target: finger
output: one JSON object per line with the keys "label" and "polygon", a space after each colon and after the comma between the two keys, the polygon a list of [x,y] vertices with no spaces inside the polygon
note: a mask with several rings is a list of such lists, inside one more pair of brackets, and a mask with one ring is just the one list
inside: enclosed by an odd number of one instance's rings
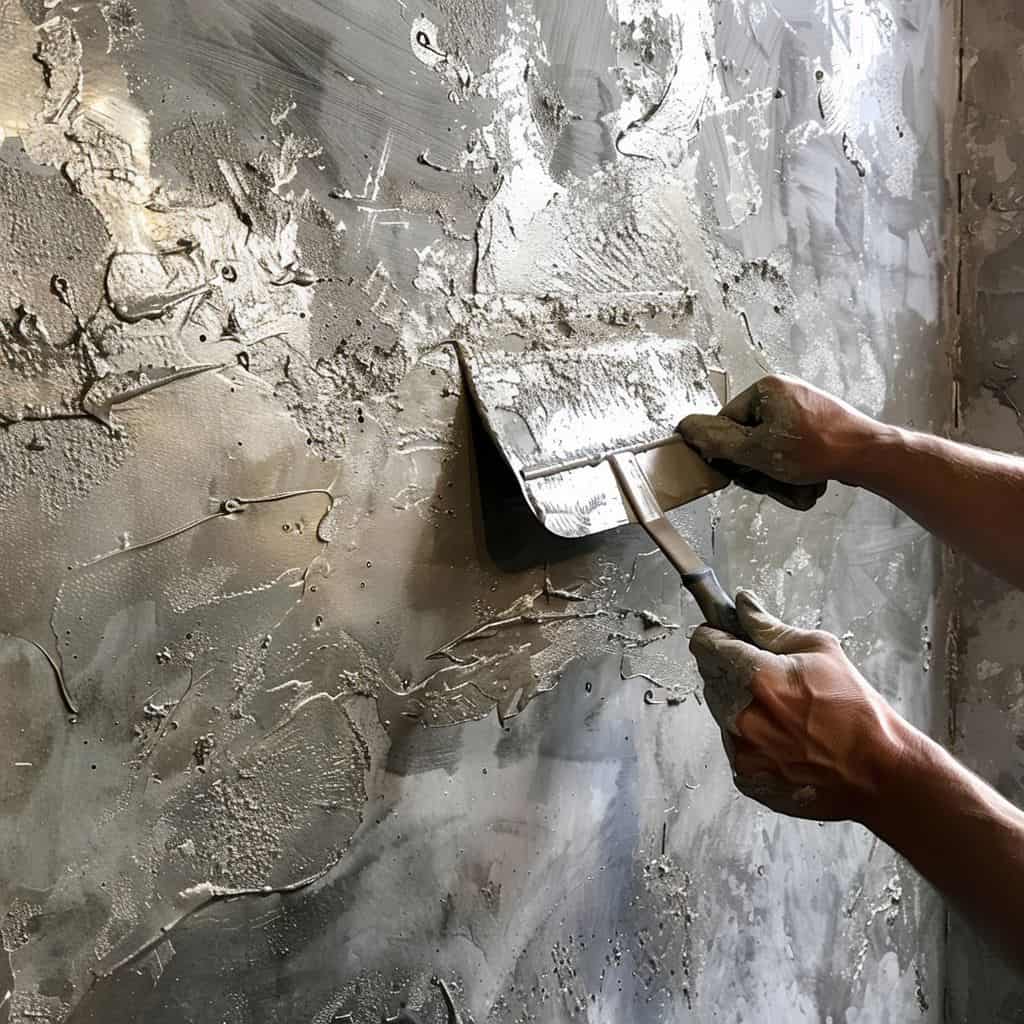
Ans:
{"label": "finger", "polygon": [[737,677],[748,677],[753,674],[764,656],[757,646],[723,631],[703,624],[695,630],[690,642],[690,650],[696,659],[703,676],[706,670],[713,676],[729,675]]}
{"label": "finger", "polygon": [[773,481],[771,477],[765,477],[770,484],[763,492],[781,504],[796,511],[809,511],[826,492],[828,483],[798,484],[791,484]]}
{"label": "finger", "polygon": [[815,505],[818,499],[825,494],[827,483],[801,484],[794,484],[783,482],[757,470],[722,460],[713,460],[712,467],[727,476],[736,483],[750,492],[769,496],[783,505],[798,511],[807,511]]}
{"label": "finger", "polygon": [[755,425],[761,421],[761,404],[763,397],[762,381],[758,381],[730,400],[722,409],[721,415],[745,425]]}
{"label": "finger", "polygon": [[699,670],[705,682],[703,693],[705,701],[716,722],[724,732],[736,733],[738,716],[748,707],[753,699],[752,684],[763,661],[770,657],[752,646],[725,633],[703,625],[694,634],[689,647],[697,660]]}
{"label": "finger", "polygon": [[733,767],[735,775],[748,778],[755,776],[768,775],[781,781],[775,762],[765,755],[758,753],[747,752],[736,750],[733,759]]}
{"label": "finger", "polygon": [[687,443],[694,447],[706,460],[723,459],[743,465],[749,448],[751,429],[723,415],[692,414],[680,422],[677,429]]}
{"label": "finger", "polygon": [[782,655],[821,650],[823,633],[792,627],[773,616],[764,609],[755,595],[748,591],[742,590],[737,593],[736,604],[740,624],[752,643],[762,649],[778,655]]}

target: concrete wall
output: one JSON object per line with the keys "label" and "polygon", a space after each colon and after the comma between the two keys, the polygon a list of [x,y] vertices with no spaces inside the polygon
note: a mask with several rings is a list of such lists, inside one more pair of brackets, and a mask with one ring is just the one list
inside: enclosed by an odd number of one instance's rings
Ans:
{"label": "concrete wall", "polygon": [[[389,0],[47,3],[0,0],[0,318],[0,506],[2,741],[0,1021],[370,1022],[406,1003],[431,1020],[495,1021],[939,1021],[943,1003],[943,908],[910,869],[858,827],[779,820],[736,795],[685,644],[698,615],[661,558],[635,529],[569,546],[542,536],[500,486],[474,442],[450,337],[490,344],[583,344],[644,329],[697,340],[740,389],[769,368],[797,372],[875,414],[939,430],[951,410],[941,285],[946,236],[943,147],[951,30],[937,0],[823,3],[655,0],[438,0],[433,7]],[[734,491],[676,516],[733,587],[747,584],[790,621],[833,629],[871,680],[917,724],[944,731],[947,711],[936,548],[921,530],[875,498],[837,488],[804,517]]]}
{"label": "concrete wall", "polygon": [[[1024,84],[1019,54],[1024,38],[1024,15],[1014,3],[985,2],[965,4],[962,16],[962,88],[953,165],[958,174],[959,353],[962,366],[960,397],[961,436],[971,443],[1019,453],[1024,449],[1021,417],[1020,352],[1024,193],[1019,169],[1024,129],[1020,101]],[[956,754],[1016,805],[1024,805],[1024,758],[1021,748],[1024,731],[1024,665],[1019,638],[1024,606],[1019,591],[967,563],[960,565],[954,629],[959,659],[954,686],[952,728]],[[1005,1021],[1024,1020],[1024,983],[956,916],[950,919],[949,954],[950,1021]]]}

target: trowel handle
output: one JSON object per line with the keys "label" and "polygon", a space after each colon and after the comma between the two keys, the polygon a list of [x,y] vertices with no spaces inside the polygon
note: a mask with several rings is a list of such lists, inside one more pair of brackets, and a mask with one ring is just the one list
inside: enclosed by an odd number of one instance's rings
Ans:
{"label": "trowel handle", "polygon": [[745,634],[740,625],[735,603],[725,591],[711,568],[705,568],[702,572],[681,574],[681,578],[684,585],[695,599],[709,625],[732,635],[743,638]]}

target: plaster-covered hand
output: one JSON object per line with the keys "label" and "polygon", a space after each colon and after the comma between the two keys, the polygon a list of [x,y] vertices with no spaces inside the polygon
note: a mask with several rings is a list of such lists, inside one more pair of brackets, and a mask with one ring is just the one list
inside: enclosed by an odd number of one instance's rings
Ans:
{"label": "plaster-covered hand", "polygon": [[762,378],[727,404],[718,415],[695,414],[684,419],[677,428],[687,442],[747,489],[769,494],[791,507],[808,508],[822,495],[829,480],[847,480],[861,450],[877,433],[881,425],[838,399],[796,378],[775,375]]}
{"label": "plaster-covered hand", "polygon": [[768,614],[751,594],[741,591],[736,600],[738,617],[749,642],[703,625],[695,631],[690,646],[705,682],[704,696],[721,729],[738,789],[772,809],[790,815],[821,820],[861,819],[874,795],[879,771],[897,755],[891,726],[898,716],[852,665],[831,633],[793,628]]}

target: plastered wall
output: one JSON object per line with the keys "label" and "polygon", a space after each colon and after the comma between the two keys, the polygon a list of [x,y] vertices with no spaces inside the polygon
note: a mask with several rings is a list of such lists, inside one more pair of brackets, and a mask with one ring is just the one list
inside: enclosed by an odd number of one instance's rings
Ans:
{"label": "plastered wall", "polygon": [[[912,872],[859,828],[779,820],[736,795],[685,644],[698,615],[661,557],[635,529],[568,545],[543,536],[504,485],[475,438],[450,339],[485,345],[584,345],[643,329],[695,340],[739,389],[770,368],[796,372],[878,415],[939,430],[952,414],[942,276],[948,229],[944,179],[951,19],[935,2],[764,3],[607,0],[412,3],[0,0],[0,559],[5,585],[0,610],[0,814],[0,1021],[336,1022],[378,1020],[405,1005],[427,1021],[937,1021],[942,1017],[944,912]],[[945,613],[937,615],[939,555],[923,532],[876,499],[837,488],[803,517],[737,491],[683,510],[676,518],[732,586],[747,585],[790,621],[833,629],[868,677],[921,727],[946,730]]]}
{"label": "plastered wall", "polygon": [[[1013,4],[966,4],[961,12],[958,35],[962,48],[957,118],[961,127],[951,163],[956,172],[957,234],[955,293],[957,355],[962,369],[958,411],[961,436],[970,443],[1020,453],[1022,441],[1018,386],[1021,226],[1018,156],[1021,146],[1017,50],[1024,36],[1024,21]],[[951,563],[949,575],[954,596],[950,632],[956,642],[957,662],[953,672],[951,728],[953,745],[961,758],[1016,805],[1022,804],[1022,678],[1020,642],[1021,597],[1013,588],[967,563]],[[962,920],[950,918],[949,953],[950,1020],[959,1022],[976,1020],[1011,1021],[1024,1016],[1024,986]]]}

